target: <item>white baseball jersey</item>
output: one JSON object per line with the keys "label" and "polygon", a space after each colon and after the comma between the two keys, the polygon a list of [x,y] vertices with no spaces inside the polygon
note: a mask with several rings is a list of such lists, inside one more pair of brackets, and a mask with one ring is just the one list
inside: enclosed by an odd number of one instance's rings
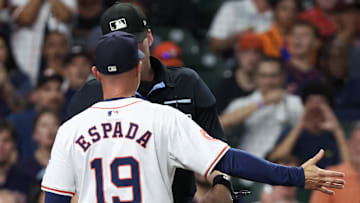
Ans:
{"label": "white baseball jersey", "polygon": [[76,192],[79,196],[79,202],[113,203],[117,202],[152,203],[156,202],[164,203],[173,201],[171,187],[176,167],[194,171],[206,177],[229,148],[228,144],[212,138],[194,122],[181,112],[171,107],[155,104],[136,98],[125,98],[99,102],[66,122],[59,128],[42,184],[42,190],[62,195],[73,196]]}

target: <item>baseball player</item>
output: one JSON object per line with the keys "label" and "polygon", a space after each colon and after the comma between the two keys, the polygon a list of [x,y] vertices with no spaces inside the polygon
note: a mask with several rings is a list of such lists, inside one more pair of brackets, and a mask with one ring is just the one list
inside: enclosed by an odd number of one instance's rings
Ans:
{"label": "baseball player", "polygon": [[316,167],[316,163],[325,155],[323,150],[300,167],[288,167],[275,164],[265,161],[240,150],[232,149],[225,143],[211,137],[199,126],[184,114],[174,108],[156,104],[134,97],[140,82],[140,76],[142,65],[140,60],[144,55],[138,49],[136,38],[131,34],[119,31],[106,34],[100,38],[96,48],[96,67],[92,67],[92,72],[102,85],[104,100],[95,104],[66,122],[59,129],[51,154],[51,159],[45,173],[42,184],[42,189],[46,191],[45,198],[46,203],[68,202],[75,193],[79,195],[79,202],[113,203],[126,202],[142,203],[155,202],[167,203],[173,201],[171,187],[176,168],[182,168],[194,171],[206,177],[215,169],[236,177],[246,178],[255,181],[271,184],[291,185],[320,191],[330,194],[334,192],[327,188],[335,188],[340,189],[344,187],[343,173],[325,170]]}
{"label": "baseball player", "polygon": [[[119,31],[122,31],[134,34],[137,39],[139,48],[145,55],[143,62],[140,85],[137,91],[137,95],[151,102],[155,103],[168,105],[178,109],[192,119],[212,136],[218,139],[224,140],[224,133],[219,122],[217,113],[215,107],[216,100],[212,93],[196,72],[189,68],[183,67],[168,67],[163,65],[157,58],[150,56],[150,47],[153,41],[152,33],[145,15],[138,7],[128,3],[116,3],[105,11],[101,18],[101,27],[103,34]],[[99,101],[103,101],[103,95],[101,85],[98,80],[94,79],[88,81],[72,98],[68,111],[70,117],[79,113]],[[195,177],[193,171],[184,170],[180,168],[176,170],[172,188],[173,187],[174,203],[192,203],[196,190]],[[206,196],[212,199],[217,199],[221,202],[231,202],[231,184],[229,180],[220,174],[213,185],[212,189]],[[213,182],[211,177],[210,182]]]}

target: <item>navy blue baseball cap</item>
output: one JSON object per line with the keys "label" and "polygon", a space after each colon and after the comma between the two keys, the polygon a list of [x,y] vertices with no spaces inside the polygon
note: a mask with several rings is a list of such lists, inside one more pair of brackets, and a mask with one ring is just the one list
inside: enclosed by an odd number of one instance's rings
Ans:
{"label": "navy blue baseball cap", "polygon": [[96,48],[96,67],[98,71],[104,74],[118,74],[126,72],[136,67],[139,63],[140,59],[144,59],[144,54],[138,48],[138,44],[135,36],[129,33],[120,31],[116,31],[104,35],[98,40]]}

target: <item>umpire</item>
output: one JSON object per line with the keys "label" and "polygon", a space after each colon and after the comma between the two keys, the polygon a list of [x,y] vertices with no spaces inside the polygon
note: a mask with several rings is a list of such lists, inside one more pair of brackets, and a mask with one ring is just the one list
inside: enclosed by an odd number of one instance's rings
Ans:
{"label": "umpire", "polygon": [[[191,118],[211,135],[219,139],[224,140],[224,133],[220,125],[215,107],[216,100],[214,96],[196,72],[188,68],[182,67],[165,67],[157,58],[150,56],[150,47],[153,41],[153,37],[147,23],[147,19],[141,10],[132,4],[126,3],[117,3],[107,9],[101,18],[101,28],[103,34],[116,31],[122,31],[134,34],[138,42],[139,49],[145,54],[141,76],[141,82],[137,93],[139,97],[142,97],[152,102],[161,104],[170,105],[180,110]],[[103,98],[101,85],[99,81],[94,79],[87,82],[73,97],[70,103],[68,111],[69,118],[79,113]],[[174,202],[179,203],[183,203],[192,202],[196,189],[195,178],[193,172],[180,169],[177,168],[172,188],[174,197]],[[230,190],[228,193],[222,195],[230,195]]]}

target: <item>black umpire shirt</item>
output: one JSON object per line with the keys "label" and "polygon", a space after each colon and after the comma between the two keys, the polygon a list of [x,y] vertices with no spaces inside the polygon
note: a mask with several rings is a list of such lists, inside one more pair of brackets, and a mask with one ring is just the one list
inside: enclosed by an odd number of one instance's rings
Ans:
{"label": "black umpire shirt", "polygon": [[[146,82],[142,81],[139,88],[138,93],[151,102],[161,104],[169,105],[180,110],[192,119],[212,136],[225,141],[224,133],[219,122],[217,112],[215,107],[216,99],[203,81],[196,72],[188,68],[182,67],[165,67],[157,58],[150,57],[151,67],[154,71],[155,75],[154,81],[150,82]],[[75,115],[86,109],[95,103],[103,100],[102,88],[100,82],[95,79],[86,82],[82,88],[74,94],[70,102],[68,110],[68,119]],[[195,178],[193,172],[181,169],[177,169],[175,175],[172,189],[175,203],[182,203],[191,202],[196,191]]]}

